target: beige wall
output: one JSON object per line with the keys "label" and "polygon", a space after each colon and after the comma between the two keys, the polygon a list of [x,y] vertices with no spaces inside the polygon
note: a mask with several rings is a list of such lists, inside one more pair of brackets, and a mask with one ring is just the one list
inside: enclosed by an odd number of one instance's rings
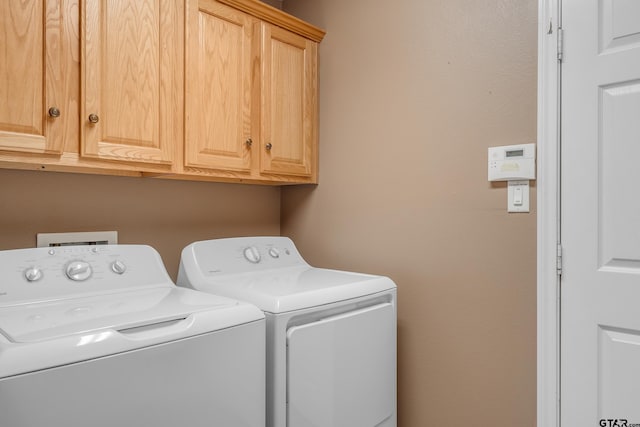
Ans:
{"label": "beige wall", "polygon": [[316,265],[390,275],[399,286],[399,426],[404,427],[459,425],[490,426],[535,426],[536,318],[535,187],[531,191],[533,209],[530,214],[506,214],[506,186],[487,183],[487,147],[536,141],[536,1],[486,0],[348,0],[285,0],[284,9],[328,30],[320,49],[320,184],[316,187],[290,187],[282,191],[282,234],[292,236],[307,259]]}
{"label": "beige wall", "polygon": [[262,0],[263,2],[268,4],[279,9],[282,9],[283,5],[283,1],[281,0]]}
{"label": "beige wall", "polygon": [[176,280],[181,248],[192,241],[212,238],[248,235],[278,235],[280,216],[280,189],[276,187],[161,180],[153,179],[27,171],[0,170],[0,250],[35,246],[37,232],[92,231],[117,230],[120,243],[150,244],[159,251],[170,275]]}

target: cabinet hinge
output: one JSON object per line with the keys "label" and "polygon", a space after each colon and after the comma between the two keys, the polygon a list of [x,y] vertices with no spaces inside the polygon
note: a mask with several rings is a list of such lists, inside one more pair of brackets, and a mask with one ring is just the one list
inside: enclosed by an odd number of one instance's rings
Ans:
{"label": "cabinet hinge", "polygon": [[563,58],[563,54],[564,36],[563,38],[564,30],[560,27],[558,27],[557,34],[557,57],[558,61],[562,62]]}
{"label": "cabinet hinge", "polygon": [[561,244],[557,244],[556,263],[556,267],[557,273],[558,275],[562,275],[562,248]]}

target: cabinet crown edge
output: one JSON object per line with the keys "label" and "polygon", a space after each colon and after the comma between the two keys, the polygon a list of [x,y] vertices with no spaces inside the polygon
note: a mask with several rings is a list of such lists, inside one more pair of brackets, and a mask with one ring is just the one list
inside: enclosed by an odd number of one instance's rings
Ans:
{"label": "cabinet crown edge", "polygon": [[259,0],[217,0],[220,2],[242,11],[262,20],[283,28],[315,42],[321,42],[327,32],[315,26],[267,4]]}

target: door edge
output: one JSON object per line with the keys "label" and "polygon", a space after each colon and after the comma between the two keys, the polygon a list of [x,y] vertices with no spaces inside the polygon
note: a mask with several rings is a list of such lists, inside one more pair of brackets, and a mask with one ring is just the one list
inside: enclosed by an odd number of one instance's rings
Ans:
{"label": "door edge", "polygon": [[537,427],[560,427],[560,277],[558,273],[558,246],[560,242],[560,90],[561,65],[558,56],[558,30],[561,26],[561,0],[538,0],[538,96],[537,141],[538,157],[537,172],[538,176],[537,221]]}

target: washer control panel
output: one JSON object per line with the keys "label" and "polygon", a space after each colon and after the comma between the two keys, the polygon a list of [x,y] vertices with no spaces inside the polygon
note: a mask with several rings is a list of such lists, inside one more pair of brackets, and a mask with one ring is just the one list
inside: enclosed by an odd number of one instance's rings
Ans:
{"label": "washer control panel", "polygon": [[164,284],[171,287],[171,281],[159,255],[153,248],[143,245],[94,245],[92,246],[69,246],[50,248],[35,248],[0,251],[0,306],[19,304],[28,301],[39,301],[66,298],[71,296],[133,288],[142,288]]}

